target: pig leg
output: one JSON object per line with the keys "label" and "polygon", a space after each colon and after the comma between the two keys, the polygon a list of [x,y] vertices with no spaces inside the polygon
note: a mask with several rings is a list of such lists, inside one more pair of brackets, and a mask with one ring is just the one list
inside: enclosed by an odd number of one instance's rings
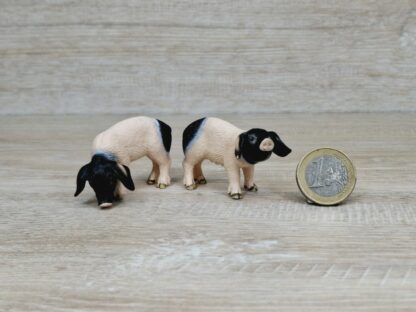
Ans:
{"label": "pig leg", "polygon": [[158,179],[158,178],[160,174],[160,169],[158,163],[152,160],[152,164],[153,164],[152,170],[148,178],[147,183],[149,185],[154,185]]}
{"label": "pig leg", "polygon": [[160,173],[158,178],[157,181],[157,187],[161,189],[165,189],[168,185],[170,185],[171,180],[170,177],[170,173],[171,161],[169,155],[165,155],[164,157],[161,157],[156,160],[158,164]]}
{"label": "pig leg", "polygon": [[250,167],[243,168],[244,180],[244,186],[245,190],[249,191],[256,192],[259,190],[253,180],[254,178],[254,166],[248,166]]}
{"label": "pig leg", "polygon": [[194,166],[193,171],[194,180],[196,184],[206,184],[207,182],[203,174],[202,169],[202,161],[201,161]]}
{"label": "pig leg", "polygon": [[235,164],[227,164],[229,165],[225,165],[229,180],[228,193],[232,198],[237,200],[242,198],[242,194],[240,184],[240,168]]}
{"label": "pig leg", "polygon": [[194,169],[195,163],[191,161],[188,157],[186,157],[183,162],[184,176],[183,182],[187,190],[192,190],[196,189],[197,186],[194,180]]}

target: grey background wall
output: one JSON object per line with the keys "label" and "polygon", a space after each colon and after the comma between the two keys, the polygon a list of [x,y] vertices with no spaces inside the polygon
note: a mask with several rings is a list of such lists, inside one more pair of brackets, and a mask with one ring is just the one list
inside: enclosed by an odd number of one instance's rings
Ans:
{"label": "grey background wall", "polygon": [[183,113],[307,111],[416,111],[416,0],[299,0],[144,0],[140,1],[88,0],[0,0],[0,114],[47,113]]}

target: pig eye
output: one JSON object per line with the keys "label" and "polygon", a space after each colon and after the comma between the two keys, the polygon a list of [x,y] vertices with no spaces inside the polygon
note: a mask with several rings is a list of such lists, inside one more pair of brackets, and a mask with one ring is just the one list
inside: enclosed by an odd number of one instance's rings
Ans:
{"label": "pig eye", "polygon": [[249,134],[248,136],[248,140],[250,144],[254,145],[255,144],[257,140],[257,136],[254,134]]}

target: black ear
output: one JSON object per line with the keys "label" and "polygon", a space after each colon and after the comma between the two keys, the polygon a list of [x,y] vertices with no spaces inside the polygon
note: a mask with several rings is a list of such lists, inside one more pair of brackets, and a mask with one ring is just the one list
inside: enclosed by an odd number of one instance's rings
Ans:
{"label": "black ear", "polygon": [[79,195],[83,190],[85,187],[86,181],[88,180],[90,173],[90,163],[85,165],[79,170],[77,177],[77,187],[76,191],[74,195],[75,197]]}
{"label": "black ear", "polygon": [[132,191],[135,190],[135,186],[133,181],[131,175],[130,171],[128,167],[124,165],[123,166],[126,172],[126,173],[123,172],[119,166],[115,163],[114,169],[117,177],[124,186],[128,189]]}
{"label": "black ear", "polygon": [[247,133],[246,132],[239,134],[239,138],[238,147],[236,147],[235,151],[235,155],[237,159],[239,159],[241,158],[243,143],[244,145],[247,135]]}
{"label": "black ear", "polygon": [[271,131],[273,132],[269,132],[270,136],[274,143],[274,146],[273,153],[281,157],[284,157],[291,153],[292,150],[282,142],[280,138],[275,132]]}

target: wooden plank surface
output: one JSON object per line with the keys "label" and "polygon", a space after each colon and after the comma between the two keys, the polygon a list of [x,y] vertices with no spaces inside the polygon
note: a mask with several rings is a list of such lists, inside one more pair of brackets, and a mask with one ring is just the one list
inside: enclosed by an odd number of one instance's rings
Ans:
{"label": "wooden plank surface", "polygon": [[238,112],[367,111],[416,111],[416,0],[352,0],[310,0],[210,1],[198,0],[140,1],[82,0],[66,1],[0,0],[0,114],[89,113],[175,113]]}
{"label": "wooden plank surface", "polygon": [[[157,116],[173,126],[173,185],[164,191],[144,184],[150,169],[150,161],[143,159],[131,165],[137,191],[129,193],[123,202],[108,210],[99,210],[89,186],[79,198],[73,198],[76,174],[80,166],[89,161],[89,148],[94,135],[119,120],[121,116],[30,116],[0,117],[0,311],[353,311],[414,311],[416,304],[416,225],[415,156],[416,114],[280,114],[276,115],[222,115],[244,129],[259,126],[278,132],[294,152],[284,160],[275,157],[257,166],[256,181],[260,191],[256,194],[247,194],[242,201],[233,201],[226,196],[227,180],[223,169],[208,163],[204,165],[208,184],[190,193],[182,187],[182,156],[180,140],[182,128],[199,116],[166,115]],[[337,207],[322,207],[307,205],[297,189],[294,176],[295,167],[303,154],[320,146],[332,146],[346,151],[356,164],[358,175],[357,188],[348,202]]]}

